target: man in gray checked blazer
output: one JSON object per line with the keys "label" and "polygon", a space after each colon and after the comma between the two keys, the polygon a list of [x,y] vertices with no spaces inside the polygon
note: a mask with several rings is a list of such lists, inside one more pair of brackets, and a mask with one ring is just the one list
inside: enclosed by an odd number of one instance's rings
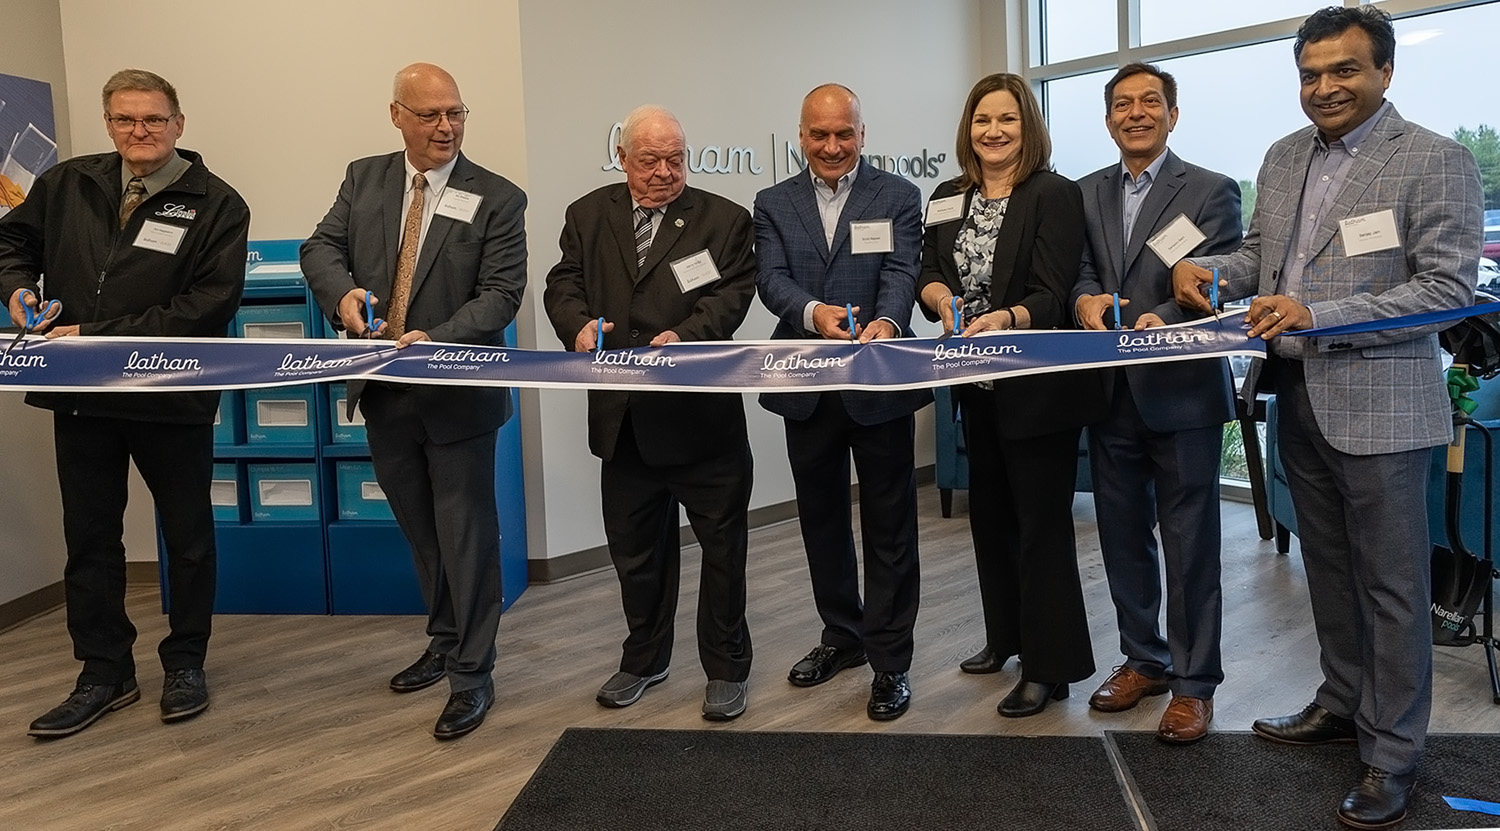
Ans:
{"label": "man in gray checked blazer", "polygon": [[1313,124],[1275,143],[1267,155],[1258,179],[1259,198],[1245,243],[1236,253],[1181,263],[1173,270],[1178,302],[1206,310],[1202,287],[1216,267],[1229,298],[1258,294],[1249,311],[1250,334],[1270,341],[1266,375],[1273,375],[1281,419],[1280,450],[1294,500],[1324,677],[1312,703],[1298,714],[1255,721],[1256,734],[1293,745],[1357,740],[1364,773],[1337,810],[1340,821],[1357,828],[1380,828],[1400,822],[1411,794],[1431,708],[1430,556],[1424,485],[1431,447],[1450,440],[1451,424],[1434,325],[1339,337],[1277,337],[1283,333],[1459,307],[1472,303],[1481,241],[1481,195],[1477,164],[1465,147],[1402,119],[1384,96],[1392,75],[1395,39],[1388,14],[1371,6],[1325,8],[1304,21],[1295,43],[1303,109]]}

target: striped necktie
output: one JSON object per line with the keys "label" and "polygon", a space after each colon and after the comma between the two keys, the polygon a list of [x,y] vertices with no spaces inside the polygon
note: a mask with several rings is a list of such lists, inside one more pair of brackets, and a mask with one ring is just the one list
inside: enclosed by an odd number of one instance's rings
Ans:
{"label": "striped necktie", "polygon": [[652,239],[652,210],[638,206],[635,210],[635,238],[638,270],[643,267]]}
{"label": "striped necktie", "polygon": [[141,177],[134,177],[128,182],[122,203],[119,216],[119,227],[123,229],[134,211],[143,200],[146,194],[144,183]]}

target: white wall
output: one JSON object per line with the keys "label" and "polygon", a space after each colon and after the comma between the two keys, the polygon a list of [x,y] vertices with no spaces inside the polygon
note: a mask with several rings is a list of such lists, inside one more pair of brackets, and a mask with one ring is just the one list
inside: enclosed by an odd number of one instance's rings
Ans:
{"label": "white wall", "polygon": [[[246,4],[180,4],[151,19],[151,49],[139,51],[138,65],[166,76],[178,87],[187,121],[182,146],[202,152],[209,167],[240,190],[251,206],[253,239],[306,237],[332,201],[348,160],[401,146],[386,114],[391,75],[412,60],[434,61],[454,73],[472,110],[464,148],[470,158],[515,180],[528,191],[531,285],[518,325],[523,346],[560,349],[538,306],[544,275],[557,258],[556,242],[566,204],[621,174],[603,171],[609,127],[638,103],[657,103],[677,111],[693,145],[754,146],[763,175],[692,175],[692,183],[749,205],[758,190],[772,184],[773,133],[776,170],[785,170],[784,145],[795,138],[800,97],[819,82],[840,81],[861,94],[869,133],[866,152],[947,154],[939,175],[951,176],[954,126],[965,94],[980,70],[980,0],[870,0],[827,3],[642,0],[626,4],[579,0],[456,0],[413,17],[410,4],[388,0],[260,1]],[[523,396],[531,558],[547,558],[602,545],[596,462],[586,450],[583,394],[549,391]],[[138,28],[138,10],[107,0],[60,0],[75,154],[108,150],[96,89],[121,65],[120,34]],[[780,422],[749,403],[756,462],[755,508],[792,499]],[[758,303],[740,334],[748,339],[767,336],[773,323]],[[930,410],[919,416],[919,464],[931,463]],[[133,551],[132,559],[152,559],[150,549]],[[916,179],[927,193],[939,178]],[[149,528],[149,501],[137,506]]]}
{"label": "white wall", "polygon": [[[0,393],[0,515],[3,519],[0,548],[0,603],[7,602],[60,581],[65,558],[62,540],[61,515],[53,456],[50,413],[25,406],[19,393]],[[0,49],[0,72],[46,82],[51,84],[60,159],[70,156],[67,85],[63,55],[62,27],[56,0],[5,0],[4,25],[11,32],[24,34],[6,38],[4,49]]]}
{"label": "white wall", "polygon": [[[150,46],[123,59],[122,34],[140,29],[139,7],[103,0],[25,0],[36,5],[60,5],[68,77],[73,79],[67,104],[74,125],[72,145],[75,155],[113,149],[102,122],[99,92],[108,76],[129,63],[158,73],[176,85],[187,122],[180,146],[201,152],[208,167],[240,192],[252,209],[251,239],[305,238],[332,203],[349,160],[401,149],[401,138],[387,115],[394,72],[414,61],[437,62],[454,75],[472,112],[463,148],[467,157],[526,186],[518,15],[516,0],[455,0],[440,8],[456,25],[434,25],[433,11],[414,16],[415,5],[394,0],[257,0],[253,2],[178,4],[150,17]],[[150,495],[136,476],[126,523],[127,557],[132,560],[156,560]]]}
{"label": "white wall", "polygon": [[[925,193],[958,170],[952,161],[955,126],[965,97],[980,69],[979,4],[973,0],[934,0],[920,4],[897,0],[826,3],[767,0],[754,4],[717,0],[690,3],[656,0],[612,4],[577,0],[520,0],[530,204],[529,218],[531,287],[527,307],[537,348],[561,348],[539,305],[544,276],[559,256],[557,241],[567,204],[594,188],[624,178],[621,173],[606,170],[609,127],[637,105],[651,103],[672,109],[684,125],[690,146],[753,146],[763,174],[689,174],[689,183],[750,206],[757,191],[773,184],[773,168],[784,179],[786,141],[794,145],[801,98],[813,87],[828,80],[846,84],[861,96],[867,129],[867,154],[946,153],[940,177],[915,179]],[[527,395],[525,430],[529,436],[528,499],[531,557],[554,557],[603,544],[598,500],[598,462],[587,451],[584,394],[551,390]],[[752,508],[793,499],[781,422],[746,397],[756,465]],[[757,300],[738,337],[752,340],[768,337],[774,321]],[[919,416],[919,465],[932,463],[930,407]]]}

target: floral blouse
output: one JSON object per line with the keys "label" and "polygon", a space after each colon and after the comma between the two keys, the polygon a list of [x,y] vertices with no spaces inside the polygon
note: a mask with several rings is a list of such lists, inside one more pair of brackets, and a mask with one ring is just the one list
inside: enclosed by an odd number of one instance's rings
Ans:
{"label": "floral blouse", "polygon": [[966,322],[993,310],[990,300],[990,288],[996,240],[1008,205],[1009,196],[992,199],[986,199],[976,191],[970,201],[969,210],[955,242],[954,257],[962,289],[963,317]]}

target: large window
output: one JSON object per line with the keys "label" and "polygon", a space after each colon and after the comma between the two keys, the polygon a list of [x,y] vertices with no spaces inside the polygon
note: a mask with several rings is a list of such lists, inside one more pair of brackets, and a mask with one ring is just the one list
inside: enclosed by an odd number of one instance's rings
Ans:
{"label": "large window", "polygon": [[[1309,123],[1300,106],[1292,40],[1301,19],[1331,0],[1259,0],[1253,3],[1220,3],[1186,0],[1011,0],[1031,27],[1025,66],[1043,101],[1054,146],[1054,164],[1059,172],[1074,179],[1118,161],[1118,153],[1105,128],[1103,85],[1119,66],[1134,61],[1152,61],[1173,74],[1178,81],[1180,118],[1169,145],[1183,158],[1241,181],[1247,223],[1255,196],[1253,183],[1267,148],[1277,139]],[[1398,41],[1393,80],[1387,96],[1405,118],[1465,143],[1475,152],[1484,182],[1487,231],[1493,226],[1496,253],[1500,256],[1500,110],[1487,95],[1496,33],[1500,31],[1500,0],[1393,0],[1376,4],[1393,13]],[[1238,433],[1226,437],[1226,474],[1244,470]]]}
{"label": "large window", "polygon": [[[1252,183],[1266,150],[1274,140],[1309,123],[1300,108],[1291,39],[1304,16],[1326,3],[1321,0],[1260,0],[1252,4],[1206,3],[1199,0],[1011,0],[1029,5],[1028,74],[1041,92],[1054,145],[1054,162],[1059,172],[1076,178],[1118,160],[1104,124],[1103,84],[1121,64],[1138,60],[1156,63],[1178,78],[1180,119],[1170,144],[1181,157],[1246,183]],[[1500,0],[1394,0],[1377,4],[1395,13],[1398,41],[1394,77],[1388,96],[1404,117],[1470,145],[1480,163],[1488,209],[1500,212],[1500,112],[1486,96],[1487,59],[1500,28]],[[1122,29],[1130,35],[1120,44]]]}
{"label": "large window", "polygon": [[1200,2],[1196,0],[1139,0],[1140,17],[1139,26],[1141,44],[1155,44],[1284,19],[1304,17],[1323,3],[1312,4],[1307,0],[1257,0],[1253,2]]}

